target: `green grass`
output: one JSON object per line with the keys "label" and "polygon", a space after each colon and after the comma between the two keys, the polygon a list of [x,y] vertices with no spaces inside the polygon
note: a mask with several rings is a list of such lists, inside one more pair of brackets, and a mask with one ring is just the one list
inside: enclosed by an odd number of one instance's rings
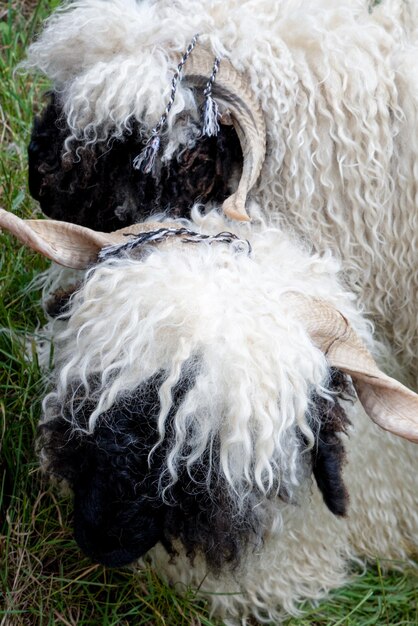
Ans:
{"label": "green grass", "polygon": [[[36,359],[28,360],[26,353],[32,334],[43,324],[43,316],[38,304],[39,294],[26,288],[47,263],[24,248],[6,234],[0,235],[0,386],[0,626],[50,626],[54,625],[101,626],[145,625],[170,626],[215,626],[217,622],[209,619],[204,603],[197,601],[193,591],[180,592],[165,586],[150,569],[135,577],[127,571],[111,571],[91,563],[82,556],[71,536],[71,502],[57,495],[40,477],[33,447],[42,394],[42,382]],[[35,216],[38,211],[36,204],[29,198],[26,179],[26,151],[33,113],[42,106],[42,94],[47,86],[13,70],[24,55],[25,48],[39,28],[41,21],[56,4],[55,0],[7,1],[0,4],[0,205],[25,217]],[[303,618],[289,620],[288,626],[365,626],[369,624],[393,626],[418,624],[418,578],[415,572],[383,574],[378,564],[355,580],[352,585],[332,595],[329,600],[314,608],[307,606]]]}

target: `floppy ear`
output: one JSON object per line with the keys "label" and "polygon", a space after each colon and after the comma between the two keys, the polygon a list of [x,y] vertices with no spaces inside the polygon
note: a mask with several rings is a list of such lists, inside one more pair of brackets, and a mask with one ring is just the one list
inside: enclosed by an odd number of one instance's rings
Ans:
{"label": "floppy ear", "polygon": [[370,418],[383,429],[414,442],[418,443],[418,395],[380,370],[367,348],[343,315],[330,304],[321,300],[292,293],[288,295],[294,300],[297,314],[303,322],[314,343],[322,350],[332,366],[350,375],[359,399]]}
{"label": "floppy ear", "polygon": [[99,233],[78,225],[52,220],[23,220],[10,212],[0,209],[0,228],[7,230],[17,237],[21,242],[50,259],[64,266],[76,269],[82,269],[91,265],[96,261],[98,253],[103,246],[107,245],[105,233]]}
{"label": "floppy ear", "polygon": [[11,213],[0,208],[0,229],[4,229],[12,233],[24,244],[59,264],[74,269],[84,269],[96,263],[98,255],[102,248],[128,242],[127,236],[159,229],[166,225],[161,223],[151,223],[138,224],[115,231],[111,233],[97,232],[91,229],[78,225],[60,221],[48,220],[23,220]]}

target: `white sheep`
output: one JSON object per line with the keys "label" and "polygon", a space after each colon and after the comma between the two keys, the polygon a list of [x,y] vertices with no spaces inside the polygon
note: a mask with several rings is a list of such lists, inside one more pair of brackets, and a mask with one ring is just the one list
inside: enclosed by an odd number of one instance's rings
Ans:
{"label": "white sheep", "polygon": [[[329,255],[309,254],[299,241],[282,230],[260,223],[230,223],[215,211],[203,217],[195,209],[192,222],[144,223],[110,235],[67,223],[22,219],[0,210],[0,225],[50,258],[78,270],[78,285],[67,303],[62,303],[58,329],[54,332],[55,360],[51,391],[44,400],[39,445],[43,469],[67,481],[74,491],[75,538],[90,558],[111,566],[135,562],[146,553],[161,577],[197,587],[215,613],[229,623],[246,623],[250,615],[277,623],[285,613],[296,613],[300,600],[320,598],[349,580],[351,562],[376,558],[393,561],[409,559],[418,548],[417,454],[413,443],[383,431],[370,418],[386,430],[418,442],[418,396],[379,370],[368,352],[383,357],[353,296],[340,284],[338,263]],[[352,397],[346,374],[351,377],[361,402]]]}

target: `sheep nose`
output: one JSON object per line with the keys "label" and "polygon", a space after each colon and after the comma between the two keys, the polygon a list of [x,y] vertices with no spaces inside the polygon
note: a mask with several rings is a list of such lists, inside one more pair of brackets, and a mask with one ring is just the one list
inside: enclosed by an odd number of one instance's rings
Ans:
{"label": "sheep nose", "polygon": [[134,551],[128,547],[130,543],[121,531],[117,535],[117,529],[104,527],[99,523],[93,523],[82,514],[79,510],[75,509],[74,516],[74,536],[78,545],[87,557],[93,561],[109,567],[120,567],[131,563],[141,556],[141,550]]}
{"label": "sheep nose", "polygon": [[125,500],[118,495],[117,500],[108,487],[109,483],[93,479],[86,480],[82,487],[74,487],[74,536],[77,543],[84,553],[95,562],[111,567],[120,567],[132,563],[142,556],[156,544],[162,536],[163,521],[160,509],[153,510],[142,504],[140,498],[135,501],[129,499]]}
{"label": "sheep nose", "polygon": [[81,524],[76,524],[74,530],[74,535],[77,543],[86,556],[90,558],[92,561],[108,567],[116,568],[131,564],[141,556],[141,551],[135,552],[117,544],[117,538],[105,534],[96,528],[91,527]]}

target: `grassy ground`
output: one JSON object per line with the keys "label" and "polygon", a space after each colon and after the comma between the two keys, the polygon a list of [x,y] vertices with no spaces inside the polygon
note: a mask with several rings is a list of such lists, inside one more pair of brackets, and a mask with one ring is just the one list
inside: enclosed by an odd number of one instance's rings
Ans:
{"label": "grassy ground", "polygon": [[[198,602],[191,590],[183,596],[163,585],[150,570],[135,578],[127,571],[110,571],[91,563],[81,555],[71,536],[71,503],[60,500],[39,477],[33,446],[42,393],[40,373],[35,359],[29,361],[25,355],[25,340],[44,322],[38,304],[38,294],[26,291],[28,284],[46,266],[46,262],[24,249],[6,235],[0,235],[0,626],[48,626],[58,624],[69,626],[117,626],[121,625],[216,626],[216,622],[209,619],[204,604]],[[26,178],[26,149],[33,112],[42,105],[41,95],[46,86],[40,79],[36,82],[12,70],[22,57],[27,44],[39,28],[40,22],[56,4],[55,0],[2,0],[0,8],[0,205],[25,217],[36,215],[37,207],[28,197]],[[415,572],[383,574],[378,564],[358,578],[351,586],[333,595],[329,601],[313,609],[309,606],[303,618],[290,620],[287,626],[364,626],[371,624],[392,626],[418,624],[418,578]]]}

